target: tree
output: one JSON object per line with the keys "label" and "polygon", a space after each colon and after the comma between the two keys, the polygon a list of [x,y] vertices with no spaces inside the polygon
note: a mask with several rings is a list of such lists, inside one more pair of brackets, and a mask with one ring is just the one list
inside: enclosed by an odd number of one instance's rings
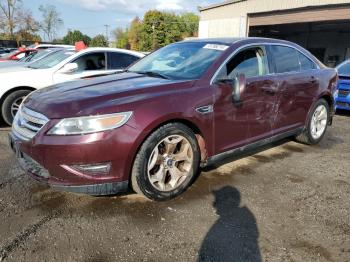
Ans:
{"label": "tree", "polygon": [[73,31],[69,30],[66,36],[63,37],[63,43],[66,44],[73,45],[77,42],[82,41],[87,45],[89,45],[91,40],[91,39],[89,36],[85,35],[80,31],[79,30],[75,30]]}
{"label": "tree", "polygon": [[92,39],[90,43],[90,46],[93,47],[108,47],[108,45],[109,45],[107,40],[105,36],[101,34],[98,35],[93,38]]}
{"label": "tree", "polygon": [[3,25],[4,23],[6,29],[5,30],[8,35],[12,38],[10,39],[14,39],[14,33],[16,25],[17,13],[19,9],[19,8],[18,4],[21,3],[21,0],[1,0],[0,3],[0,7],[1,13],[3,17]]}
{"label": "tree", "polygon": [[132,50],[145,51],[151,51],[174,42],[182,40],[187,37],[194,37],[198,35],[199,17],[193,13],[186,13],[179,15],[172,13],[155,10],[152,10],[145,13],[143,21],[137,17],[131,22],[129,30],[118,28],[114,31],[117,41],[117,46],[123,48],[129,44]]}
{"label": "tree", "polygon": [[183,37],[197,37],[198,35],[199,20],[199,16],[193,13],[185,13],[180,16],[180,21],[183,25],[183,30],[182,30],[184,34]]}
{"label": "tree", "polygon": [[116,41],[116,47],[125,49],[129,49],[130,47],[128,37],[128,32],[127,28],[125,31],[123,28],[118,28],[114,30],[113,33],[115,35]]}
{"label": "tree", "polygon": [[128,34],[128,40],[130,44],[130,48],[137,51],[140,50],[140,43],[141,39],[140,38],[142,30],[142,22],[139,17],[136,17],[132,20]]}
{"label": "tree", "polygon": [[18,12],[17,25],[18,23],[17,30],[15,34],[15,35],[17,42],[22,41],[41,41],[41,37],[37,34],[39,30],[39,23],[34,19],[31,11],[27,10],[19,10]]}
{"label": "tree", "polygon": [[56,37],[57,33],[59,30],[63,25],[63,21],[60,17],[59,13],[54,5],[47,4],[45,5],[41,5],[38,10],[42,13],[43,19],[41,23],[40,24],[41,29],[44,33],[45,38],[50,41],[51,41]]}

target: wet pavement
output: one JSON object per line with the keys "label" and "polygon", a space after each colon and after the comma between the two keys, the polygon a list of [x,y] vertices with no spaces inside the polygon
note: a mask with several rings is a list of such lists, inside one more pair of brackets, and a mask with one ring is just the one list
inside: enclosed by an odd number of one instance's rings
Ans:
{"label": "wet pavement", "polygon": [[287,140],[241,157],[230,160],[218,167],[205,170],[187,192],[175,200],[161,203],[152,202],[134,194],[110,197],[94,197],[57,192],[32,180],[21,172],[7,144],[7,128],[0,128],[0,261],[189,261],[350,261],[350,114],[337,115],[322,144],[310,147]]}

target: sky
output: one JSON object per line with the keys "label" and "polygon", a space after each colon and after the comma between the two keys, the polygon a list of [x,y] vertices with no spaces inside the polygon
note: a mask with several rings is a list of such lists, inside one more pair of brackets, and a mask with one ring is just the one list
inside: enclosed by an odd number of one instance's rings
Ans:
{"label": "sky", "polygon": [[23,2],[24,6],[32,11],[35,18],[40,21],[41,15],[38,9],[41,4],[50,4],[55,5],[61,16],[64,21],[64,25],[59,33],[59,37],[65,35],[68,29],[77,29],[92,37],[101,33],[106,34],[106,29],[104,25],[110,25],[110,31],[117,27],[127,27],[132,19],[136,16],[142,17],[145,12],[151,9],[156,9],[164,11],[168,11],[178,13],[191,11],[198,13],[198,6],[206,6],[215,3],[223,2],[225,0],[140,0],[24,0]]}

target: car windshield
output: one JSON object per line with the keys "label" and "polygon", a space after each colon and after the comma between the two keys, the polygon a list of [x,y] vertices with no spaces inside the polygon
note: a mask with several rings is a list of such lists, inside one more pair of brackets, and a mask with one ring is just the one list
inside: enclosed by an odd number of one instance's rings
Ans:
{"label": "car windshield", "polygon": [[345,63],[340,65],[337,69],[338,70],[338,74],[341,75],[345,75],[350,76],[350,61],[349,61]]}
{"label": "car windshield", "polygon": [[20,62],[33,62],[38,60],[46,56],[51,52],[53,51],[49,51],[45,50],[45,51],[32,52],[32,53],[25,57],[23,57],[23,58],[18,61]]}
{"label": "car windshield", "polygon": [[182,43],[173,44],[165,47],[147,56],[129,68],[128,71],[138,73],[150,75],[155,77],[159,77],[173,79],[197,79],[201,77],[218,57],[229,47],[227,45],[219,44],[212,44],[201,42],[180,42]]}
{"label": "car windshield", "polygon": [[77,51],[69,50],[60,50],[62,51],[55,52],[45,57],[30,64],[28,67],[35,69],[44,69],[51,68],[55,66],[69,57],[75,54],[76,52]]}

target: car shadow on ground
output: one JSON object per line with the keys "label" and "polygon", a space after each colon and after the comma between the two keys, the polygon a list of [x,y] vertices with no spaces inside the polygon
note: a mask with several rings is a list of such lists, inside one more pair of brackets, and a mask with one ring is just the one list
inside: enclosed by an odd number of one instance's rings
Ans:
{"label": "car shadow on ground", "polygon": [[262,261],[258,240],[259,234],[255,217],[251,211],[245,206],[240,206],[241,200],[241,194],[237,189],[231,186],[226,186],[213,192],[215,199],[213,204],[219,217],[215,223],[210,229],[206,235],[199,251],[198,261],[250,261],[255,262]]}
{"label": "car shadow on ground", "polygon": [[339,109],[336,111],[336,115],[345,116],[350,117],[350,110],[339,110]]}

